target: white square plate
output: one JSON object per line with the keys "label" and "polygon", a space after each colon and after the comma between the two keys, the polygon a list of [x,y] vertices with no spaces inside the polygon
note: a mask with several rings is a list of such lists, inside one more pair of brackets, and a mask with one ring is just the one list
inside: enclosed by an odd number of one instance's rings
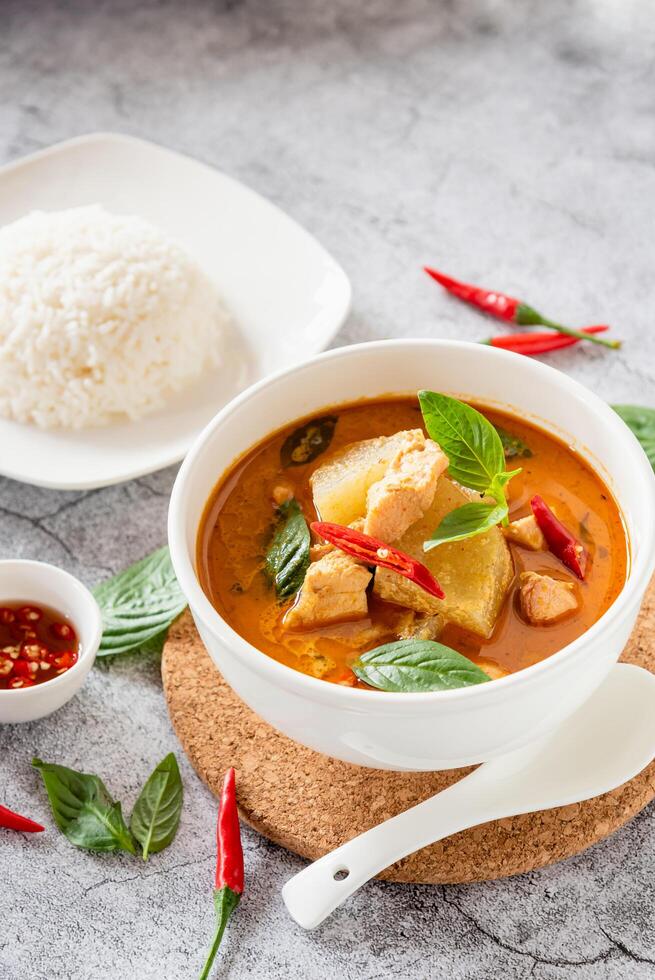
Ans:
{"label": "white square plate", "polygon": [[148,142],[115,134],[95,134],[67,141],[0,169],[0,226],[34,210],[57,210],[96,203],[115,213],[140,215],[177,239],[212,278],[233,316],[239,333],[233,343],[238,370],[232,364],[209,373],[201,383],[171,399],[163,410],[139,421],[79,431],[45,430],[0,419],[0,474],[22,481],[59,489],[88,489],[128,480],[181,460],[198,432],[228,400],[241,389],[265,375],[306,358],[325,348],[340,328],[350,309],[351,287],[343,270],[313,237],[277,207],[233,179],[201,163]]}

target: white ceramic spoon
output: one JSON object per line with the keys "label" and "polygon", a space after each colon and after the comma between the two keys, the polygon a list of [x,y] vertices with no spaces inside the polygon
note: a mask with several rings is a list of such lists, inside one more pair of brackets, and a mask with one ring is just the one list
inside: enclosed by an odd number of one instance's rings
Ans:
{"label": "white ceramic spoon", "polygon": [[637,775],[655,757],[655,676],[637,666],[618,664],[592,696],[549,737],[479,766],[469,775],[438,794],[362,834],[323,857],[292,877],[282,889],[282,896],[293,919],[305,929],[315,928],[365,882],[408,854],[462,830],[496,819],[571,804],[609,792]]}

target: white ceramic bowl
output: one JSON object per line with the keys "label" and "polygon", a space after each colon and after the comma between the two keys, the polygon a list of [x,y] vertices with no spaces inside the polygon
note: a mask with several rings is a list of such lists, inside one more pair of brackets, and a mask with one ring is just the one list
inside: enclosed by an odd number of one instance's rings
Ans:
{"label": "white ceramic bowl", "polygon": [[63,674],[48,681],[25,689],[0,690],[0,723],[28,722],[47,716],[69,701],[79,690],[94,662],[102,634],[102,621],[100,611],[94,597],[86,587],[70,574],[50,564],[26,560],[0,560],[0,606],[13,602],[48,606],[69,618],[77,632],[80,648],[77,662]]}
{"label": "white ceramic bowl", "polygon": [[[619,656],[630,634],[655,564],[655,478],[640,445],[618,416],[598,397],[562,373],[529,358],[485,346],[457,342],[416,340],[379,342],[334,350],[256,384],[225,407],[200,435],[181,467],[172,495],[169,516],[169,540],[174,567],[208,651],[228,682],[251,708],[284,734],[329,756],[376,768],[427,770],[455,767],[491,759],[551,730],[594,691]],[[234,459],[272,431],[300,417],[329,406],[388,393],[413,393],[426,387],[498,407],[507,407],[569,442],[599,472],[619,501],[630,541],[631,565],[627,582],[613,606],[584,635],[541,663],[489,684],[436,693],[395,694],[352,689],[311,678],[281,664],[252,647],[223,620],[202,591],[195,572],[196,535],[203,508],[213,488]]]}

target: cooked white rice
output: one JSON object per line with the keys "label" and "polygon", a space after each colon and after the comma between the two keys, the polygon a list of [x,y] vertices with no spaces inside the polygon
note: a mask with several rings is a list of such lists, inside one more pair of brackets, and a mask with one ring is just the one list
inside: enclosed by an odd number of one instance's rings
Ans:
{"label": "cooked white rice", "polygon": [[172,393],[186,387],[206,369],[221,362],[222,341],[229,319],[211,282],[183,249],[153,226],[138,218],[112,215],[97,205],[50,213],[36,212],[0,229],[0,414],[14,420],[46,427],[80,428],[140,417],[161,407]]}

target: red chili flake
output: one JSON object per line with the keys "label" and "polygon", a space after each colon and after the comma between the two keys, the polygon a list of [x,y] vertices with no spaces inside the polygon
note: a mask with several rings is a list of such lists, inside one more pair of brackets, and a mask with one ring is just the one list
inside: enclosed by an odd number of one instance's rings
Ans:
{"label": "red chili flake", "polygon": [[20,622],[27,624],[31,627],[36,623],[40,621],[43,615],[42,610],[34,606],[24,606],[18,610],[17,614]]}
{"label": "red chili flake", "polygon": [[21,647],[20,655],[25,659],[31,661],[42,661],[48,652],[46,648],[37,643],[26,643]]}
{"label": "red chili flake", "polygon": [[10,680],[8,686],[13,689],[20,689],[33,686],[36,682],[28,677],[15,677]]}
{"label": "red chili flake", "polygon": [[9,608],[5,607],[0,607],[0,624],[9,624],[14,622],[15,618],[15,614],[13,610]]}
{"label": "red chili flake", "polygon": [[540,495],[535,495],[531,500],[531,507],[537,522],[546,540],[550,551],[582,580],[584,579],[588,555],[582,544],[559,520]]}
{"label": "red chili flake", "polygon": [[347,554],[359,559],[365,564],[383,567],[399,573],[431,595],[442,600],[445,596],[444,591],[427,567],[407,554],[377,539],[348,527],[336,524],[323,522],[313,522],[310,527],[315,534],[328,541]]}
{"label": "red chili flake", "polygon": [[57,637],[64,640],[70,640],[74,638],[74,632],[68,624],[63,622],[54,622],[50,628],[52,633]]}

